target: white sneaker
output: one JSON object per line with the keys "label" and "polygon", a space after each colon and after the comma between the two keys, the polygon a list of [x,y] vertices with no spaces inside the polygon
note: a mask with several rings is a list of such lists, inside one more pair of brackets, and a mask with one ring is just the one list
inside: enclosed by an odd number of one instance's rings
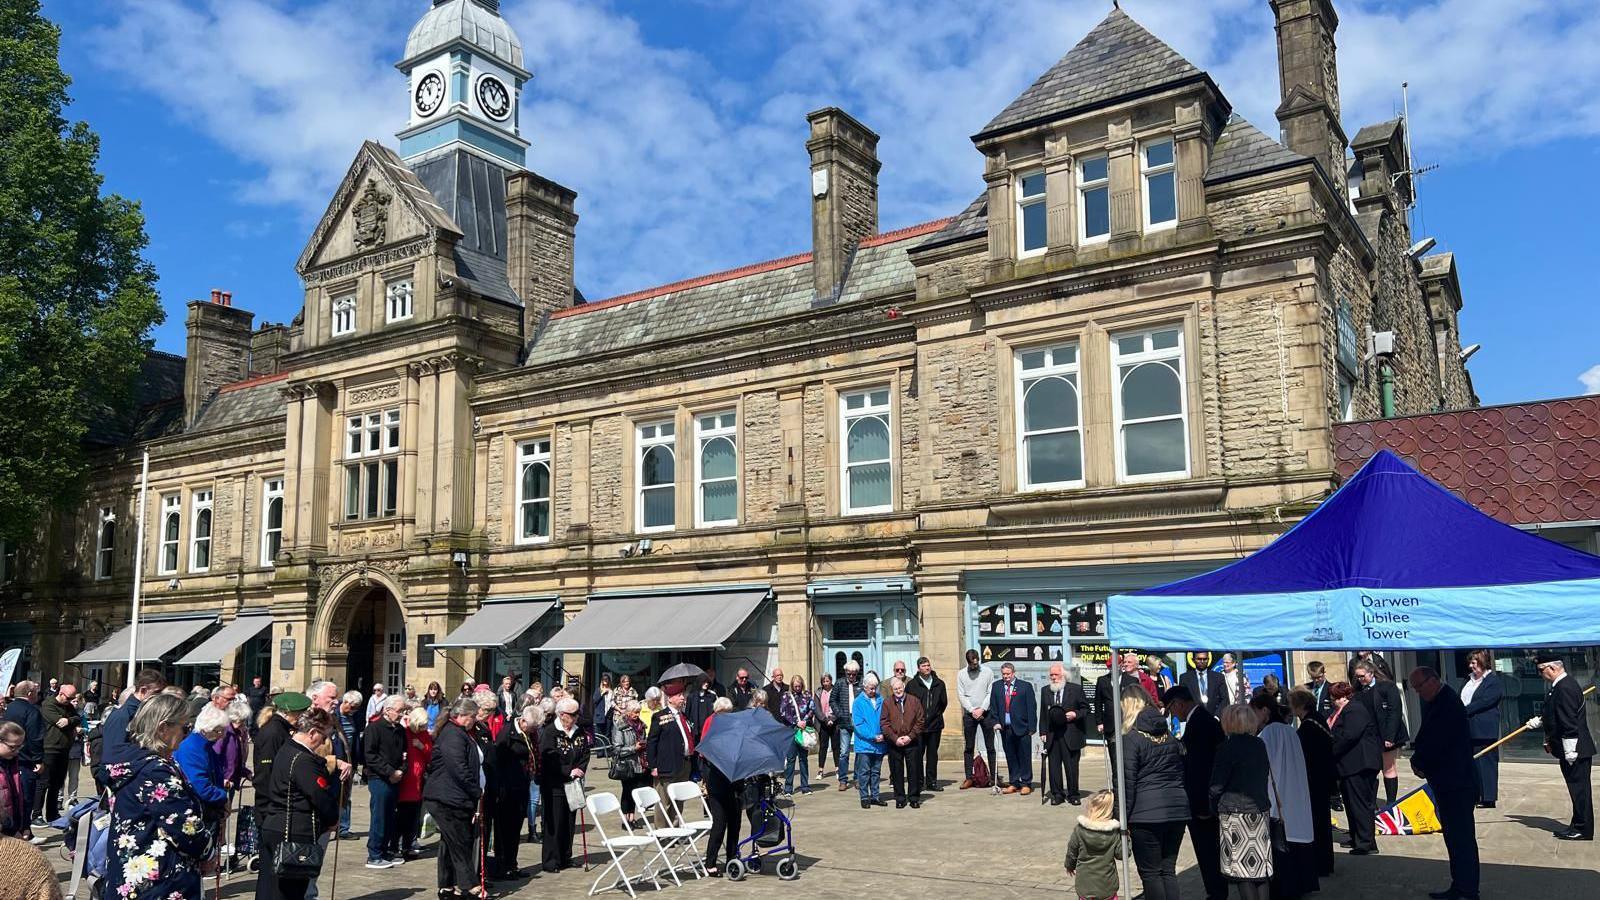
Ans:
{"label": "white sneaker", "polygon": [[366,862],[365,867],[369,869],[386,869],[394,866],[394,862],[389,859],[381,859],[370,860]]}

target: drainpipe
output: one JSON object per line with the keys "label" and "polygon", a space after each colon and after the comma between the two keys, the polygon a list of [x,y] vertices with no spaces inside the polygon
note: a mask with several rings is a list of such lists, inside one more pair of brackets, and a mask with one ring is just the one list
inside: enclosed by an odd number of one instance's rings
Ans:
{"label": "drainpipe", "polygon": [[1395,414],[1393,377],[1393,371],[1388,359],[1383,359],[1379,364],[1380,394],[1381,414],[1383,418],[1392,418]]}

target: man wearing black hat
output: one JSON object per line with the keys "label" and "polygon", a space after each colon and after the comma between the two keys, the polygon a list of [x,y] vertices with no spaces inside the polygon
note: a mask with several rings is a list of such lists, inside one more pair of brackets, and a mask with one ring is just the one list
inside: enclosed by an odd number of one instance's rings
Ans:
{"label": "man wearing black hat", "polygon": [[1541,652],[1536,658],[1539,673],[1550,685],[1541,716],[1529,721],[1530,728],[1542,726],[1546,736],[1545,749],[1557,759],[1572,802],[1573,812],[1569,830],[1555,834],[1558,839],[1594,841],[1594,818],[1591,779],[1592,759],[1596,752],[1596,746],[1585,719],[1584,695],[1576,680],[1568,676],[1561,656]]}

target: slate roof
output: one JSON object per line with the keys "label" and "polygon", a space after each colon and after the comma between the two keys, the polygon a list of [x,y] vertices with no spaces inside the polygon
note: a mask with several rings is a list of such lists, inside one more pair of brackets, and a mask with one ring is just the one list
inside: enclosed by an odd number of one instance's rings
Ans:
{"label": "slate roof", "polygon": [[456,245],[455,260],[458,276],[478,293],[518,307],[522,304],[509,283],[506,271],[506,170],[470,152],[456,149],[442,156],[420,162],[412,169],[419,184],[426,189],[441,211],[449,217],[462,235]]}
{"label": "slate roof", "polygon": [[1238,114],[1233,114],[1213,147],[1211,160],[1204,179],[1206,183],[1217,183],[1307,162],[1309,158],[1287,148],[1261,131]]}
{"label": "slate roof", "polygon": [[[815,307],[811,253],[805,253],[669,284],[553,313],[528,354],[527,365],[537,366],[702,334],[725,328],[807,312]],[[937,231],[952,221],[947,219],[873,236],[863,241],[854,255],[839,303],[847,303],[894,290],[914,290],[914,272],[907,253],[915,238]]]}
{"label": "slate roof", "polygon": [[1118,8],[1114,10],[1053,66],[986,125],[974,139],[985,138],[1130,96],[1205,77],[1204,73]]}
{"label": "slate roof", "polygon": [[981,193],[958,214],[950,220],[948,224],[912,249],[920,250],[957,242],[975,236],[987,233],[987,191]]}
{"label": "slate roof", "polygon": [[1403,123],[1403,118],[1398,117],[1381,123],[1361,127],[1350,144],[1353,148],[1369,145],[1380,145],[1388,142]]}
{"label": "slate roof", "polygon": [[195,432],[242,426],[270,419],[283,420],[287,402],[280,393],[282,382],[289,377],[288,371],[273,375],[258,376],[222,386],[203,404],[195,422],[186,431]]}
{"label": "slate roof", "polygon": [[121,416],[103,415],[93,417],[83,440],[91,446],[114,446],[161,435],[175,428],[182,420],[185,365],[183,357],[153,350],[147,353],[133,387],[131,409]]}

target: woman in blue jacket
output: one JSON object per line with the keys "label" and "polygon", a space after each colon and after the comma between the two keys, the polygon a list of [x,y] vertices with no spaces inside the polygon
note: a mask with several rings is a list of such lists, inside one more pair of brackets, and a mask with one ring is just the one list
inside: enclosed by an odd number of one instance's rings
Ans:
{"label": "woman in blue jacket", "polygon": [[[1500,736],[1501,710],[1504,694],[1500,676],[1493,670],[1493,654],[1486,650],[1474,650],[1467,656],[1470,674],[1459,693],[1467,718],[1472,749],[1475,754],[1494,743]],[[1479,807],[1484,808],[1495,808],[1498,794],[1498,771],[1499,751],[1495,750],[1476,758],[1475,763],[1479,786]]]}
{"label": "woman in blue jacket", "polygon": [[227,803],[223,759],[212,747],[228,727],[229,721],[226,712],[208,703],[197,715],[193,731],[180,743],[173,757],[197,799],[205,805],[208,820],[220,821]]}
{"label": "woman in blue jacket", "polygon": [[113,799],[106,893],[121,900],[166,900],[173,897],[198,898],[204,895],[200,866],[212,853],[214,832],[205,824],[200,803],[171,757],[187,732],[187,705],[183,698],[161,693],[142,703],[129,726],[125,756],[107,766],[107,776]]}
{"label": "woman in blue jacket", "polygon": [[879,793],[881,765],[885,750],[881,724],[882,698],[878,692],[879,680],[875,672],[868,672],[862,681],[862,692],[852,704],[852,725],[854,729],[853,750],[857,754],[855,771],[861,805],[864,810],[873,806],[886,806]]}

